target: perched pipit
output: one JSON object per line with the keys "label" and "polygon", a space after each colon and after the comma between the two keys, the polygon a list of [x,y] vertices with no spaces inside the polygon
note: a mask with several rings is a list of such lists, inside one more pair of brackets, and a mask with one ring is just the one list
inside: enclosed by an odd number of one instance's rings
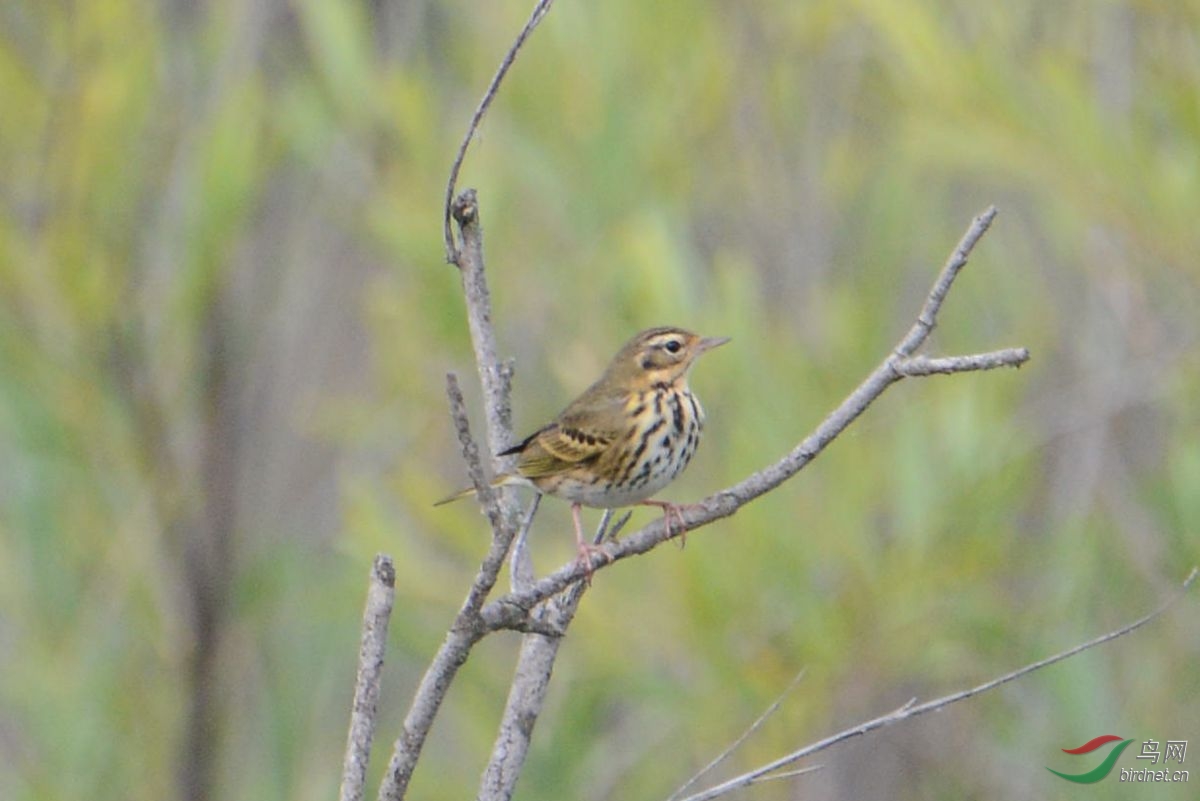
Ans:
{"label": "perched pipit", "polygon": [[[497,475],[491,485],[519,484],[571,502],[577,545],[581,562],[589,565],[592,552],[608,553],[584,540],[580,515],[581,506],[606,509],[635,505],[654,505],[663,509],[669,530],[673,514],[686,534],[679,506],[650,498],[682,473],[697,449],[704,422],[704,410],[688,384],[688,373],[700,354],[728,342],[728,338],[705,338],[680,328],[660,327],[643,331],[626,343],[609,364],[603,375],[551,422],[499,456],[518,455],[516,472]],[[469,488],[437,503],[445,503],[475,492]]]}

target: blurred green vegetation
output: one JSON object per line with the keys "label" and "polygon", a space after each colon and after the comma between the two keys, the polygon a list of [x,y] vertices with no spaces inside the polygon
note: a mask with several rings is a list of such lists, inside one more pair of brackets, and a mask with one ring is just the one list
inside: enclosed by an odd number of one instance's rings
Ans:
{"label": "blurred green vegetation", "polygon": [[[807,675],[779,714],[732,761],[744,768],[904,703],[970,685],[1140,616],[1200,562],[1200,225],[1200,3],[1188,2],[676,2],[560,2],[520,55],[465,165],[463,184],[479,188],[500,342],[517,359],[516,418],[522,430],[538,424],[588,383],[624,338],[646,325],[673,323],[735,338],[694,376],[710,416],[705,446],[668,498],[694,500],[778,458],[842,398],[907,328],[934,274],[974,213],[995,201],[1003,212],[950,297],[930,350],[949,354],[1026,344],[1035,357],[1024,370],[906,382],[892,391],[799,478],[732,518],[599,577],[564,647],[520,798],[662,798],[734,738],[803,668]],[[436,510],[429,503],[464,480],[441,389],[447,369],[474,378],[456,273],[443,264],[440,203],[449,164],[475,103],[532,3],[184,0],[16,1],[0,5],[0,744],[0,797],[7,799],[325,799],[336,793],[366,574],[376,550],[396,555],[398,592],[373,778],[381,772],[408,697],[484,552],[485,525],[469,503]],[[1200,741],[1200,626],[1193,597],[1151,628],[950,711],[822,754],[819,774],[750,791],[752,798],[1057,798],[1067,787],[1042,767],[1078,768],[1059,752],[1099,735]],[[415,778],[414,798],[470,798],[502,707],[517,641],[499,637],[478,648],[456,684]],[[572,557],[566,509],[547,502],[533,536],[541,570]],[[1092,798],[1128,798],[1114,776],[1088,790]],[[1187,786],[1157,786],[1144,797],[1185,798]]]}

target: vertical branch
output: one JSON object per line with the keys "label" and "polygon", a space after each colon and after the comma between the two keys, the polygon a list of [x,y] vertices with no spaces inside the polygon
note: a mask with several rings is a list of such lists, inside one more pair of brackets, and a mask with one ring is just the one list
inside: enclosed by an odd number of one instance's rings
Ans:
{"label": "vertical branch", "polygon": [[469,188],[459,196],[453,205],[453,216],[459,223],[463,246],[459,259],[459,263],[470,331],[482,388],[487,423],[486,437],[491,457],[512,445],[511,403],[510,399],[512,370],[511,362],[500,362],[492,321],[492,307],[484,266],[482,229],[480,223],[476,192]]}
{"label": "vertical branch", "polygon": [[[524,635],[512,684],[491,757],[482,778],[478,801],[510,801],[526,759],[535,724],[543,707],[562,637],[530,633]],[[564,634],[573,619],[586,587],[585,582],[577,582],[568,590],[534,613],[535,619]]]}
{"label": "vertical branch", "polygon": [[496,488],[491,487],[485,474],[478,446],[472,436],[464,398],[455,373],[451,372],[446,374],[446,388],[451,417],[462,449],[461,453],[478,500],[482,506],[494,532],[500,530],[504,525]]}
{"label": "vertical branch", "polygon": [[[530,19],[511,46],[475,112],[451,168],[445,199],[444,230],[447,259],[459,267],[473,346],[483,394],[488,452],[496,470],[495,457],[512,443],[511,402],[512,362],[501,362],[492,325],[492,310],[484,267],[482,237],[476,193],[469,189],[454,198],[458,173],[473,136],[522,45],[548,10],[553,0],[538,0]],[[479,611],[493,587],[519,525],[519,509],[511,490],[500,488],[493,492],[476,475],[472,477],[493,527],[492,543],[460,611],[416,691],[379,792],[380,801],[398,801],[403,798],[434,719],[453,679],[475,645],[487,632]],[[460,394],[452,377],[447,381],[453,413],[469,463],[470,438]],[[459,222],[462,250],[455,247],[450,218]]]}
{"label": "vertical branch", "polygon": [[[588,583],[577,582],[563,593],[533,612],[534,619],[557,633],[553,636],[537,633],[526,633],[523,639],[514,677],[491,757],[482,777],[478,801],[510,801],[527,756],[535,724],[543,707],[562,637],[572,622]],[[628,521],[632,514],[626,513],[610,529],[613,513],[611,509],[605,511],[594,540],[598,545],[606,536],[615,537]]]}
{"label": "vertical branch", "polygon": [[502,502],[499,489],[491,487],[481,480],[477,449],[470,433],[464,399],[458,386],[456,377],[452,373],[447,375],[447,391],[451,406],[451,412],[463,446],[464,457],[471,466],[472,477],[478,488],[478,494],[491,523],[494,533],[489,550],[483,561],[460,611],[455,626],[462,628],[476,626],[480,610],[497,579],[515,532],[510,524],[516,503],[508,502],[512,508],[505,517],[501,516]]}
{"label": "vertical branch", "polygon": [[362,632],[356,682],[340,792],[340,801],[360,801],[364,796],[365,779],[377,720],[377,713],[388,628],[394,601],[395,571],[391,557],[380,553],[374,559],[363,617]]}
{"label": "vertical branch", "polygon": [[512,550],[510,558],[510,578],[511,586],[514,591],[526,589],[532,586],[535,578],[531,555],[528,548],[528,534],[542,498],[541,494],[535,494],[518,531]]}
{"label": "vertical branch", "polygon": [[[493,530],[491,545],[452,626],[416,690],[379,791],[379,801],[399,801],[405,794],[431,727],[450,686],[475,644],[488,632],[479,613],[498,576],[519,525],[519,508],[510,488],[491,489],[474,477]],[[512,439],[510,398],[512,367],[499,361],[491,319],[490,297],[484,272],[481,231],[475,192],[467,189],[455,203],[454,216],[459,222],[464,245],[460,260],[460,266],[469,324],[483,391],[488,444],[491,455],[503,450]],[[462,396],[452,374],[446,383],[452,414],[469,465],[472,461],[474,449]]]}
{"label": "vertical branch", "polygon": [[[454,201],[453,216],[459,224],[463,244],[459,264],[469,326],[483,394],[488,451],[493,461],[493,469],[498,471],[500,467],[495,461],[496,455],[509,447],[513,440],[511,401],[512,361],[500,362],[492,320],[492,310],[483,257],[483,239],[475,190],[467,189]],[[482,494],[480,498],[492,523],[494,544],[493,551],[499,550],[502,560],[519,528],[519,507],[511,489],[499,488],[494,492]]]}

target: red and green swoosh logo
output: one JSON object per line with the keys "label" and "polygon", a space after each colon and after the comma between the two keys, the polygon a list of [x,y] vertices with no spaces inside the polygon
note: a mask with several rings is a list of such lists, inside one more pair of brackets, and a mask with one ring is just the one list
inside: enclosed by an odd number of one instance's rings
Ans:
{"label": "red and green swoosh logo", "polygon": [[1118,758],[1123,751],[1133,740],[1109,734],[1097,737],[1076,748],[1070,749],[1061,749],[1066,753],[1074,755],[1088,754],[1110,743],[1119,741],[1119,745],[1113,748],[1105,759],[1093,769],[1084,773],[1074,774],[1065,773],[1046,767],[1054,774],[1064,779],[1075,783],[1086,784],[1098,782],[1109,774]]}

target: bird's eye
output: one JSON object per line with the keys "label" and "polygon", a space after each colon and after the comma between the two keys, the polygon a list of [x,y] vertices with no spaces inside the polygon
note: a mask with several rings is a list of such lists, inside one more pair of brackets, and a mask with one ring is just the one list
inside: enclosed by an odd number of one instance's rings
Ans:
{"label": "bird's eye", "polygon": [[670,353],[674,354],[679,352],[681,348],[681,343],[677,340],[669,340],[664,344],[665,349]]}

